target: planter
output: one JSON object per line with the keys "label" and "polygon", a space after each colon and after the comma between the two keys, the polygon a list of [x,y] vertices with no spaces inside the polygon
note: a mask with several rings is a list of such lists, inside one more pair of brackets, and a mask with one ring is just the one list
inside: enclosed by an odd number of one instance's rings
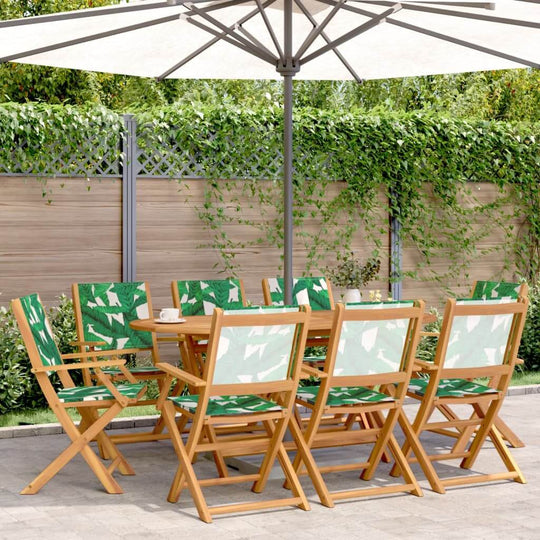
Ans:
{"label": "planter", "polygon": [[361,296],[360,290],[358,289],[346,289],[346,290],[343,296],[343,301],[346,303],[358,303],[362,301]]}

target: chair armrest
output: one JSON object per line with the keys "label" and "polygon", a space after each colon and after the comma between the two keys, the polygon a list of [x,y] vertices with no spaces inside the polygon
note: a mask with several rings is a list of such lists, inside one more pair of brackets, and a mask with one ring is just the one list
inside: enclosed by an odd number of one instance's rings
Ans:
{"label": "chair armrest", "polygon": [[[326,372],[318,370],[319,369],[314,368],[311,366],[303,364],[301,367],[301,378],[305,378],[313,376],[313,377],[322,378],[326,378],[329,376]],[[306,375],[308,377],[302,377],[302,375]]]}
{"label": "chair armrest", "polygon": [[73,341],[69,343],[69,345],[74,346],[79,346],[91,347],[107,345],[108,344],[104,341],[80,341],[76,340],[78,341]]}
{"label": "chair armrest", "polygon": [[206,386],[206,381],[170,364],[161,362],[156,364],[156,368],[157,367],[171,376],[177,378],[190,385],[197,387],[202,387]]}
{"label": "chair armrest", "polygon": [[520,358],[516,358],[515,366],[516,365],[524,365],[525,363],[525,361],[524,360]]}
{"label": "chair armrest", "polygon": [[95,362],[86,362],[67,364],[61,364],[49,366],[41,366],[37,368],[33,368],[30,370],[34,373],[48,371],[64,371],[77,369],[98,368],[106,367],[121,366],[125,364],[125,359],[117,359],[115,360],[110,360]]}
{"label": "chair armrest", "polygon": [[420,331],[419,334],[422,337],[438,337],[440,336],[440,332],[426,331]]}
{"label": "chair armrest", "polygon": [[429,362],[414,358],[413,369],[413,371],[433,371],[438,369],[437,367],[433,362]]}
{"label": "chair armrest", "polygon": [[[91,358],[96,359],[100,356],[111,356],[117,359],[119,352],[118,350],[112,351],[108,351],[91,351],[62,354],[61,357],[64,360],[70,360],[87,358]],[[104,362],[101,360],[97,360],[99,363]]]}

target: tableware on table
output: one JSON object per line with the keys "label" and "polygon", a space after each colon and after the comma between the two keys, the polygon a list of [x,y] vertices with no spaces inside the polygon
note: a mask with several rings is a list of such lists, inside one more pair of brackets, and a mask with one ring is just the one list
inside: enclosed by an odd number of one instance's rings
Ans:
{"label": "tableware on table", "polygon": [[162,322],[176,322],[179,320],[180,316],[180,310],[177,308],[163,308],[160,312],[159,316],[159,320]]}

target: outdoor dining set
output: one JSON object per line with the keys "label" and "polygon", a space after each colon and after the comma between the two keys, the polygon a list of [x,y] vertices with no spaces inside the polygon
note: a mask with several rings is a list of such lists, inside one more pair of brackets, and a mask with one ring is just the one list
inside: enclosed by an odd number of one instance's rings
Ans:
{"label": "outdoor dining set", "polygon": [[[249,306],[241,280],[172,281],[172,307],[154,311],[147,282],[101,283],[77,283],[72,286],[78,353],[60,354],[38,293],[13,300],[12,305],[38,384],[72,443],[24,488],[22,494],[35,494],[77,454],[82,456],[108,493],[123,493],[113,473],[136,474],[119,448],[124,444],[170,440],[179,462],[166,499],[176,503],[185,488],[190,492],[201,520],[211,522],[214,515],[291,506],[311,509],[299,476],[307,475],[322,505],[329,507],[343,499],[405,492],[423,496],[412,463],[417,463],[432,490],[443,495],[447,487],[504,480],[526,482],[508,447],[523,445],[499,415],[516,361],[528,304],[527,284],[484,281],[475,283],[468,298],[447,300],[439,333],[425,332],[426,308],[422,299],[348,304],[335,303],[330,284],[326,278],[308,277],[293,280],[293,305],[284,305],[282,278],[263,279],[264,306]],[[154,404],[160,417],[151,431],[134,430],[114,436],[104,429],[125,407]],[[210,507],[202,490],[209,486],[226,486],[242,482],[251,482],[251,501]],[[353,462],[319,463],[320,448],[367,447],[367,453],[358,451]],[[504,466],[503,472],[478,473],[474,468],[481,450],[492,451],[494,447]],[[270,499],[260,497],[276,464],[282,468],[283,480],[282,498]],[[331,489],[327,474],[357,471],[353,489]],[[230,458],[260,455],[256,472],[241,473],[229,467]],[[181,351],[179,366],[160,360],[160,344],[175,342]],[[433,361],[416,359],[418,343],[427,337],[438,340]],[[197,471],[200,456],[211,458],[217,472],[213,478],[201,478]],[[436,433],[443,442],[432,455],[421,438],[425,432]],[[438,472],[437,461],[458,460],[454,477]],[[412,422],[404,412],[405,398],[418,403]],[[375,476],[381,462],[390,464],[390,474]],[[67,409],[77,409],[81,419],[77,425]],[[146,394],[150,385],[157,389],[150,397]]]}

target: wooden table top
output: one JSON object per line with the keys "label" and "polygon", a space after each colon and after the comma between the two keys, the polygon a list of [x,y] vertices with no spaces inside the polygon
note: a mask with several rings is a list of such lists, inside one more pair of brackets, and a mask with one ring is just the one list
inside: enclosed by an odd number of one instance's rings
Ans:
{"label": "wooden table top", "polygon": [[[206,336],[210,334],[210,329],[212,316],[208,315],[206,316],[189,316],[181,317],[186,321],[179,323],[165,323],[153,318],[149,319],[141,319],[130,322],[130,325],[133,329],[158,333],[194,335],[199,335]],[[326,310],[324,311],[312,311],[309,321],[309,328],[310,332],[319,333],[329,333],[332,325],[334,311]]]}

